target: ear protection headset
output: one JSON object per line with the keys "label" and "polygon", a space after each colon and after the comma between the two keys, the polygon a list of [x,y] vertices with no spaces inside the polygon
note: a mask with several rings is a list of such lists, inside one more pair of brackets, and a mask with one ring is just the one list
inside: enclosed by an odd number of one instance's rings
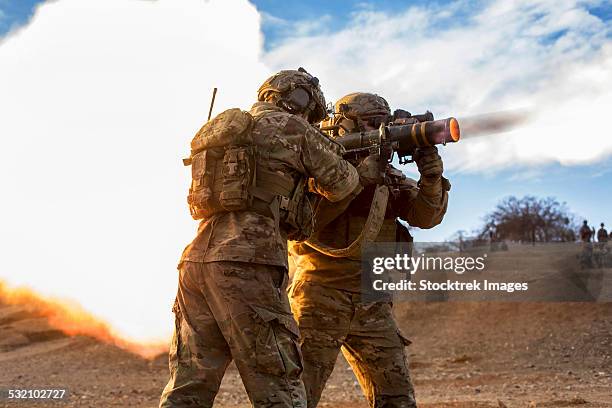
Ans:
{"label": "ear protection headset", "polygon": [[293,114],[299,114],[305,112],[306,108],[310,108],[311,102],[311,95],[305,88],[298,87],[282,95],[278,102],[282,108]]}

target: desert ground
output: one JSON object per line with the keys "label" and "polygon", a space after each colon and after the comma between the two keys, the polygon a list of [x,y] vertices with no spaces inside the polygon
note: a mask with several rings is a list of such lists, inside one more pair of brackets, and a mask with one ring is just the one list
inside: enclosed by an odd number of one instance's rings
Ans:
{"label": "desert ground", "polygon": [[[408,351],[419,406],[423,408],[540,407],[612,407],[612,302],[411,302],[405,301],[395,304],[396,317],[402,330],[413,342]],[[69,396],[65,401],[44,402],[0,400],[0,407],[53,406],[82,407],[155,407],[168,375],[167,358],[163,353],[149,360],[92,336],[70,335],[54,326],[47,315],[32,304],[3,301],[0,305],[0,389],[17,388],[68,388]],[[341,356],[323,395],[320,407],[357,408],[368,406],[350,369]],[[226,374],[215,407],[250,407],[236,369],[232,365]],[[520,252],[523,261],[526,257],[543,258],[536,249],[513,249],[497,256],[499,262]]]}

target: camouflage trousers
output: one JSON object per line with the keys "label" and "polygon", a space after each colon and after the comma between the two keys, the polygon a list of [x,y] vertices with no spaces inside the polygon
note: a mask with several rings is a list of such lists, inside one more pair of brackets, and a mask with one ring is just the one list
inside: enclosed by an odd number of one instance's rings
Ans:
{"label": "camouflage trousers", "polygon": [[413,385],[410,378],[405,347],[411,343],[400,332],[393,317],[390,303],[359,303],[359,294],[327,287],[304,281],[294,281],[290,290],[291,307],[300,329],[301,337],[300,341],[304,362],[303,379],[307,394],[308,408],[315,408],[319,402],[322,392],[335,364],[340,350],[354,371],[370,407],[377,408],[416,408]]}
{"label": "camouflage trousers", "polygon": [[288,279],[285,269],[273,266],[226,261],[206,263],[184,262],[180,268],[178,292],[174,308],[175,318],[175,330],[169,355],[170,379],[163,392],[159,407],[212,407],[226,369],[233,359],[237,367],[252,405],[257,408],[287,407],[306,408],[305,390],[301,378],[303,366],[298,343],[299,334],[296,323],[291,313],[285,289]]}

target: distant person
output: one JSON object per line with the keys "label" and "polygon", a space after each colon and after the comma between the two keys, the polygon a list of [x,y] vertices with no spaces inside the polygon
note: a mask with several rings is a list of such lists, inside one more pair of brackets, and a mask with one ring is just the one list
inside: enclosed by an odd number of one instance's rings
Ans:
{"label": "distant person", "polygon": [[604,227],[604,223],[603,222],[600,224],[600,228],[597,232],[598,249],[603,251],[605,248],[607,244],[609,237],[609,235],[607,231]]}
{"label": "distant person", "polygon": [[605,226],[603,222],[600,224],[600,228],[597,233],[597,238],[598,242],[603,243],[607,243],[609,238],[609,236],[607,230],[603,227]]}
{"label": "distant person", "polygon": [[497,250],[497,246],[495,240],[495,235],[492,229],[489,229],[488,233],[489,239],[488,237],[489,243],[489,247],[490,251],[495,251]]}
{"label": "distant person", "polygon": [[583,269],[593,267],[593,246],[591,242],[594,235],[594,231],[589,226],[587,220],[584,220],[582,226],[579,231],[579,235],[582,243],[582,250],[579,256],[580,264]]}
{"label": "distant person", "polygon": [[582,226],[579,231],[580,238],[583,243],[587,243],[591,242],[591,240],[594,234],[590,227],[588,225],[588,221],[584,220]]}

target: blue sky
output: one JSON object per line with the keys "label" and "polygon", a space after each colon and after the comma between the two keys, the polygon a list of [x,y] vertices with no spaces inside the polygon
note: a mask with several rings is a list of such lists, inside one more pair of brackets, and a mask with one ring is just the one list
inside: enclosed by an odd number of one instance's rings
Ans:
{"label": "blue sky", "polygon": [[41,3],[37,0],[0,0],[0,36],[13,27],[26,23],[31,16],[34,8],[36,4]]}
{"label": "blue sky", "polygon": [[[306,2],[295,0],[283,2],[283,7],[279,7],[280,2],[275,0],[252,0],[257,8],[265,14],[290,22],[304,21],[329,17],[321,31],[336,31],[345,27],[355,13],[366,11],[372,11],[392,13],[405,10],[407,7],[418,6],[433,8],[443,6],[451,1],[438,1],[416,0],[407,1],[397,0],[367,1],[359,0],[327,1],[317,0]],[[263,32],[270,45],[274,44],[279,38],[287,34],[286,27],[264,19]],[[469,14],[469,7],[464,9],[464,15]],[[472,1],[471,4],[475,5],[482,2]]]}
{"label": "blue sky", "polygon": [[[580,217],[587,217],[593,225],[603,221],[612,226],[612,165],[609,158],[593,164],[568,166],[552,163],[541,166],[511,166],[490,174],[482,172],[459,172],[448,175],[453,185],[449,211],[443,224],[431,231],[419,231],[415,233],[417,239],[430,240],[444,239],[459,229],[471,230],[478,227],[482,216],[504,197],[511,195],[553,196],[569,205],[570,209]],[[296,30],[297,24],[306,21],[324,21],[324,26],[317,28],[326,32],[334,32],[343,28],[351,15],[357,12],[375,9],[371,3],[353,0],[333,2],[318,0],[308,2],[296,1],[254,0],[257,9],[264,14],[263,29],[266,50],[273,49]],[[0,37],[12,28],[27,23],[38,0],[0,0]],[[393,0],[376,2],[376,11],[394,12],[416,4],[423,5],[429,3],[424,1],[410,2]],[[590,13],[609,23],[612,19],[612,4],[607,0],[588,8]],[[469,2],[465,4],[474,6],[479,2]],[[557,36],[551,36],[548,40],[553,42]],[[567,117],[558,120],[576,120]],[[604,137],[609,137],[610,132],[606,131]],[[470,7],[465,7],[467,14]],[[452,149],[453,145],[445,148]]]}
{"label": "blue sky", "polygon": [[[280,2],[276,0],[255,0],[251,2],[265,15],[280,19],[290,23],[312,20],[327,17],[331,18],[325,29],[331,31],[343,28],[348,21],[348,17],[353,13],[358,11],[374,9],[373,5],[361,0],[326,1],[322,0],[316,0],[307,2],[296,0],[282,2],[283,6],[279,7]],[[286,27],[278,22],[264,20],[262,28],[267,42],[266,47],[274,43],[285,35],[290,27]],[[391,11],[404,8],[408,5],[427,4],[427,1],[413,1],[388,0],[376,2],[376,11]]]}

